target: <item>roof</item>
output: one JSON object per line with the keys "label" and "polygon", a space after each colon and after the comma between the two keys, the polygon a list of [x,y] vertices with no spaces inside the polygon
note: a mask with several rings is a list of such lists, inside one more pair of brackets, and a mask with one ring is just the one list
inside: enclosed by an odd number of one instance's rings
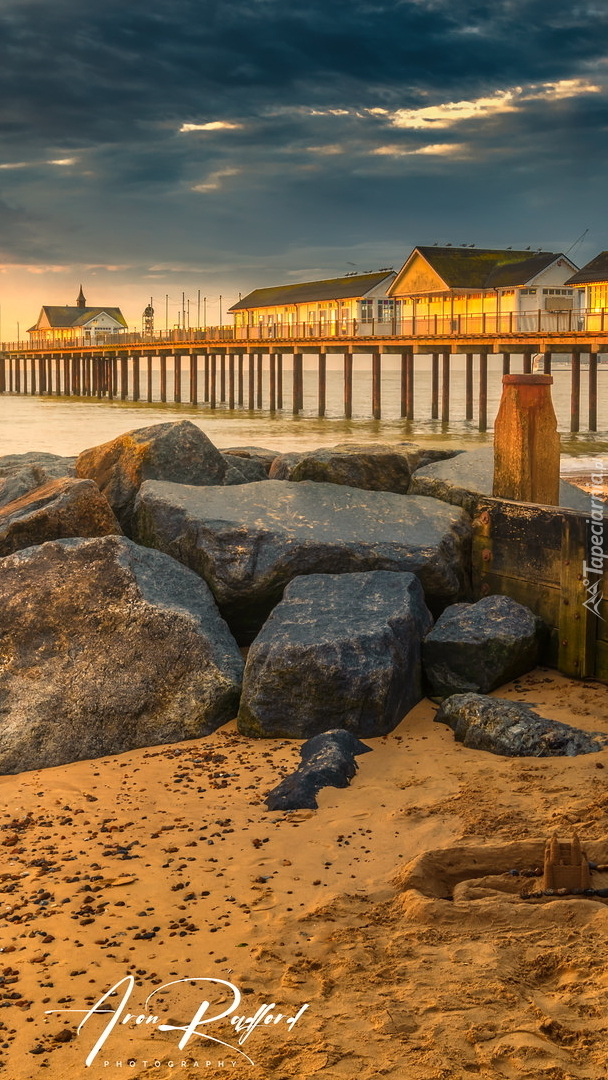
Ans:
{"label": "roof", "polygon": [[566,257],[559,253],[543,252],[532,252],[524,250],[462,248],[426,246],[415,248],[438,274],[449,288],[492,288],[524,285],[557,260]]}
{"label": "roof", "polygon": [[253,291],[230,308],[230,312],[252,308],[288,305],[325,300],[332,300],[362,297],[384,281],[395,277],[394,271],[383,270],[374,273],[348,275],[344,277],[259,289]]}
{"label": "roof", "polygon": [[[50,327],[57,328],[77,327],[88,323],[91,319],[104,313],[108,315],[126,328],[127,324],[119,308],[115,307],[103,307],[53,306],[43,306],[41,313],[46,315]],[[37,329],[40,322],[40,316],[38,322],[32,329]]]}
{"label": "roof", "polygon": [[603,251],[566,281],[566,285],[583,284],[608,281],[608,251]]}

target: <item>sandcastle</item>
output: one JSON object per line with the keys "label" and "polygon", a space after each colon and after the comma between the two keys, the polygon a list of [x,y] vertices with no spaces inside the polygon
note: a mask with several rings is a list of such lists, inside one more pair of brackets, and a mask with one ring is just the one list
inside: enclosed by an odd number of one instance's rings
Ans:
{"label": "sandcastle", "polygon": [[582,849],[578,835],[574,833],[569,841],[560,841],[555,832],[551,839],[546,842],[544,857],[543,890],[566,890],[570,892],[591,889],[591,883],[589,863],[585,853]]}

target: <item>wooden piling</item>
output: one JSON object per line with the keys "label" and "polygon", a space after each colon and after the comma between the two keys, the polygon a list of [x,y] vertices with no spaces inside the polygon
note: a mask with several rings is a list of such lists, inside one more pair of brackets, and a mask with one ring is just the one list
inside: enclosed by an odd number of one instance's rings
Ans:
{"label": "wooden piling", "polygon": [[[63,355],[63,392],[64,396],[71,396],[70,370],[69,363],[69,355]],[[39,391],[42,392],[42,386],[39,386]]]}
{"label": "wooden piling", "polygon": [[269,357],[269,408],[271,412],[276,411],[276,352],[270,352]]}
{"label": "wooden piling", "polygon": [[220,354],[220,402],[223,403],[226,401],[226,354],[224,350]]}
{"label": "wooden piling", "polygon": [[242,407],[244,403],[244,356],[242,352],[239,352],[238,356],[237,379],[237,404]]}
{"label": "wooden piling", "polygon": [[228,405],[230,410],[233,410],[235,405],[235,355],[231,352],[228,356]]}
{"label": "wooden piling", "polygon": [[448,423],[450,415],[450,353],[445,351],[442,353],[442,411],[441,418],[443,423]]}
{"label": "wooden piling", "polygon": [[503,374],[510,374],[511,364],[511,354],[508,352],[503,352],[502,356],[503,358]]}
{"label": "wooden piling", "polygon": [[414,354],[412,347],[407,354],[407,367],[408,371],[407,384],[406,413],[406,420],[414,420],[414,408],[415,398],[414,375],[415,370],[414,361]]}
{"label": "wooden piling", "polygon": [[543,373],[550,375],[552,368],[552,355],[551,351],[545,351],[543,354]]}
{"label": "wooden piling", "polygon": [[217,381],[217,355],[213,352],[209,356],[210,364],[210,379],[209,404],[211,409],[216,409]]}
{"label": "wooden piling", "polygon": [[174,403],[181,403],[182,362],[182,354],[178,352],[174,352],[174,372],[173,387]]}
{"label": "wooden piling", "polygon": [[151,351],[147,356],[147,400],[150,404],[153,400],[153,381],[152,377],[153,373],[152,369],[153,365],[153,357]]}
{"label": "wooden piling", "polygon": [[480,432],[485,432],[487,429],[487,374],[488,358],[487,353],[481,353],[479,359],[479,388],[478,411],[478,427]]}
{"label": "wooden piling", "polygon": [[6,392],[6,388],[7,380],[6,376],[7,368],[7,359],[3,354],[0,358],[0,393]]}
{"label": "wooden piling", "polygon": [[400,360],[400,417],[405,418],[407,411],[407,389],[408,375],[407,352],[402,352]]}
{"label": "wooden piling", "polygon": [[31,357],[30,370],[30,391],[31,395],[36,395],[36,362],[34,357]]}
{"label": "wooden piling", "polygon": [[55,356],[55,392],[56,396],[61,396],[61,361],[60,357],[57,353]]}
{"label": "wooden piling", "polygon": [[210,355],[207,349],[204,355],[204,403],[209,402],[210,392]]}
{"label": "wooden piling", "polygon": [[163,352],[160,356],[160,399],[161,403],[166,403],[167,385],[167,356]]}
{"label": "wooden piling", "polygon": [[351,351],[344,354],[344,413],[346,419],[352,419],[353,389],[353,355]]}
{"label": "wooden piling", "polygon": [[578,432],[580,425],[580,351],[574,350],[571,355],[571,387],[570,428],[571,432]]}
{"label": "wooden piling", "polygon": [[115,353],[111,358],[111,369],[112,391],[112,397],[114,398],[118,396],[118,359]]}
{"label": "wooden piling", "polygon": [[326,352],[320,351],[318,359],[318,417],[324,417],[326,412]]}
{"label": "wooden piling", "polygon": [[439,355],[433,352],[431,364],[431,419],[438,419],[439,379]]}
{"label": "wooden piling", "polygon": [[191,405],[197,405],[198,401],[198,355],[195,350],[191,350],[189,358],[189,400]]}
{"label": "wooden piling", "polygon": [[126,400],[128,397],[128,357],[126,353],[120,355],[120,396],[121,400]]}
{"label": "wooden piling", "polygon": [[467,353],[465,359],[465,420],[473,420],[473,353]]}
{"label": "wooden piling", "polygon": [[381,355],[380,351],[376,350],[372,352],[372,415],[374,419],[381,419]]}
{"label": "wooden piling", "polygon": [[249,352],[248,357],[248,410],[253,411],[255,407],[255,355],[253,352]]}
{"label": "wooden piling", "polygon": [[282,411],[283,405],[283,355],[279,352],[277,355],[277,409]]}
{"label": "wooden piling", "polygon": [[292,411],[293,415],[297,415],[302,407],[301,401],[302,397],[303,358],[303,353],[293,353],[293,370],[292,393]]}
{"label": "wooden piling", "polygon": [[589,431],[597,432],[597,382],[598,360],[598,353],[590,350],[589,357],[588,398],[588,410],[589,420],[588,425]]}
{"label": "wooden piling", "polygon": [[17,355],[16,359],[14,380],[15,392],[20,394],[21,390],[21,370],[20,357]]}
{"label": "wooden piling", "polygon": [[136,402],[140,400],[140,354],[136,352],[132,354],[133,372],[133,389],[132,393],[133,401]]}
{"label": "wooden piling", "polygon": [[257,408],[261,409],[263,400],[263,353],[259,352],[257,355],[257,393],[256,402]]}
{"label": "wooden piling", "polygon": [[494,463],[493,496],[504,499],[547,505],[559,505],[559,483],[560,439],[557,430],[557,422],[551,398],[552,377],[548,375],[510,374],[503,376],[503,391],[494,431]]}
{"label": "wooden piling", "polygon": [[[46,391],[46,370],[45,357],[40,357],[38,362],[39,388],[39,393],[42,394]],[[12,381],[12,370],[11,372],[11,383]]]}
{"label": "wooden piling", "polygon": [[530,350],[525,350],[523,353],[523,373],[528,374],[532,373],[532,364],[533,352]]}

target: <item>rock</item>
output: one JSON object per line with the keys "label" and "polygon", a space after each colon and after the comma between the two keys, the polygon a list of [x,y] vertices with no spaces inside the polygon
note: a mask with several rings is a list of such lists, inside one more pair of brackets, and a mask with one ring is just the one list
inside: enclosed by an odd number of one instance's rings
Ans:
{"label": "rock", "polygon": [[456,740],[468,748],[482,750],[509,757],[522,757],[575,756],[602,750],[608,741],[607,737],[599,733],[587,733],[568,725],[539,716],[523,703],[471,693],[453,695],[443,701],[435,717],[436,721],[445,723],[453,730]]}
{"label": "rock", "polygon": [[16,551],[51,540],[67,537],[95,537],[121,533],[120,526],[107,501],[92,480],[81,480],[74,478],[65,477],[51,480],[0,508],[0,556],[6,556]]}
{"label": "rock", "polygon": [[283,454],[277,455],[271,464],[268,474],[270,479],[281,480],[290,480],[293,468],[301,461],[304,456],[304,452],[290,452]]}
{"label": "rock", "polygon": [[[297,461],[284,462],[283,468],[288,474],[282,477],[297,483],[306,480],[338,484],[368,490],[388,491],[405,494],[410,484],[410,473],[407,454],[399,447],[380,444],[356,444],[330,448],[322,448],[302,454]],[[282,467],[275,462],[272,467],[274,475]],[[284,454],[283,458],[292,456]]]}
{"label": "rock", "polygon": [[423,670],[433,696],[442,697],[469,691],[484,694],[535,667],[538,663],[539,649],[545,630],[544,623],[527,608],[509,597],[491,595],[473,604],[455,604],[445,609],[423,643]]}
{"label": "rock", "polygon": [[437,448],[405,441],[397,444],[407,456],[410,473],[414,472],[418,469],[438,461],[447,460],[456,456],[462,452],[461,450]]}
{"label": "rock", "polygon": [[422,583],[429,605],[439,607],[467,595],[470,523],[464,512],[434,500],[311,482],[294,484],[272,481],[233,488],[210,487],[205,489],[151,481],[142,486],[136,508],[136,540],[170,554],[201,575],[211,587],[219,607],[240,642],[251,641],[280,597],[286,584],[296,576],[314,573],[341,573],[380,569],[416,572]]}
{"label": "rock", "polygon": [[252,446],[246,446],[242,447],[232,447],[221,450],[222,454],[232,456],[259,461],[264,467],[267,475],[273,462],[279,454],[279,451]]}
{"label": "rock", "polygon": [[302,763],[294,773],[287,777],[268,794],[266,801],[268,810],[287,811],[301,809],[318,809],[316,795],[324,787],[346,788],[357,770],[355,756],[370,752],[370,748],[344,729],[335,729],[313,736],[301,746]]}
{"label": "rock", "polygon": [[153,479],[200,486],[223,484],[227,469],[226,460],[198,426],[189,421],[179,421],[160,424],[128,432],[109,442],[84,451],[76,460],[77,476],[93,479],[112,507],[125,532],[131,533],[133,505],[141,483]]}
{"label": "rock", "polygon": [[7,504],[54,478],[75,475],[75,457],[65,457],[43,452],[30,452],[22,454],[0,456],[0,507]]}
{"label": "rock", "polygon": [[12,555],[0,561],[0,633],[3,643],[4,664],[0,678],[0,773],[15,773],[205,735],[236,715],[243,667],[241,656],[206,586],[197,576],[163,554],[139,547],[124,537],[112,537],[56,540]]}
{"label": "rock", "polygon": [[224,485],[240,484],[245,483],[256,482],[268,479],[266,470],[262,462],[254,458],[239,457],[232,455],[228,455],[222,452],[226,465],[226,472],[223,481]]}
{"label": "rock", "polygon": [[[494,453],[492,447],[485,447],[479,450],[462,452],[450,460],[440,461],[417,470],[411,477],[410,493],[432,497],[463,507],[469,514],[474,514],[480,494],[492,496],[494,463]],[[560,506],[588,513],[590,509],[590,496],[574,485],[560,479]]]}
{"label": "rock", "polygon": [[432,623],[419,580],[412,573],[372,572],[331,575],[313,574],[293,580],[248,651],[237,725],[241,734],[257,737],[305,738],[338,726],[360,736],[375,737],[391,731],[422,697],[420,641]]}

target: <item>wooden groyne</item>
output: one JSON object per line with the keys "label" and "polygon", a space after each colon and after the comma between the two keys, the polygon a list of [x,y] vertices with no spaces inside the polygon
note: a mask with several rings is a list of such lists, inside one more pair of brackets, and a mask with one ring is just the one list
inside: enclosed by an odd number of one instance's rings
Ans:
{"label": "wooden groyne", "polygon": [[[326,416],[328,354],[343,356],[343,416],[353,417],[353,359],[356,354],[370,357],[369,417],[382,418],[382,357],[400,357],[399,416],[416,421],[427,415],[448,425],[453,412],[452,360],[457,354],[465,357],[464,385],[465,411],[459,420],[475,421],[480,432],[488,429],[488,358],[501,356],[501,374],[539,369],[550,375],[554,356],[570,356],[570,431],[598,431],[598,354],[608,351],[608,331],[494,335],[325,338],[245,341],[235,339],[230,327],[211,331],[173,334],[152,340],[134,334],[87,345],[39,346],[3,345],[0,354],[0,392],[6,393],[87,397],[153,402],[153,363],[158,365],[160,376],[160,403],[187,400],[189,404],[235,409],[301,412],[304,406],[304,356],[312,354],[317,357],[316,372],[306,376],[316,380],[317,416]],[[418,384],[417,357],[431,357],[430,399],[421,403]],[[581,366],[588,365],[587,408],[581,401]],[[290,365],[291,401],[284,401],[284,365]],[[183,374],[189,372],[187,399],[183,397]],[[173,386],[168,386],[168,360],[173,368]]]}

